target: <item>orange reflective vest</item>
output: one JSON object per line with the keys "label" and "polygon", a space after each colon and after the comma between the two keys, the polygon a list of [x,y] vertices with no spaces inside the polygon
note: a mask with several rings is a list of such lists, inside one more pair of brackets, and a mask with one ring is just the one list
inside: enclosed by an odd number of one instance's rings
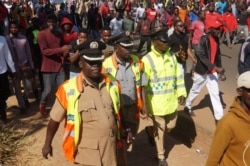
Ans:
{"label": "orange reflective vest", "polygon": [[[63,147],[65,156],[69,161],[74,162],[77,149],[81,136],[81,131],[82,133],[81,126],[82,122],[81,115],[78,111],[78,101],[79,97],[83,91],[84,90],[83,83],[83,74],[81,73],[74,78],[67,81],[59,87],[56,96],[58,100],[61,104],[64,109],[67,110],[66,118],[65,123],[63,139]],[[120,131],[120,88],[118,83],[112,75],[108,74],[102,76],[105,79],[107,91],[108,91],[111,97],[116,118],[117,123],[118,131]],[[120,133],[121,132],[117,132],[117,138],[120,139]]]}
{"label": "orange reflective vest", "polygon": [[[137,117],[139,117],[139,113],[142,109],[143,104],[142,100],[141,89],[141,72],[143,68],[143,62],[135,55],[130,55],[131,57],[131,67],[133,72],[135,76],[136,82],[136,88],[137,100],[138,112],[139,110]],[[103,61],[103,66],[102,73],[109,73],[113,75],[115,78],[117,72],[118,66],[115,53],[113,55],[105,59],[104,63]]]}

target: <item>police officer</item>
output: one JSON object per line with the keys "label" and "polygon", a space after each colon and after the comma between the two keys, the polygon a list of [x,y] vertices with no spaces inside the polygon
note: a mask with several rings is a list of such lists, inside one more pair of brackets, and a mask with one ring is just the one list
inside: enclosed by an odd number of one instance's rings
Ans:
{"label": "police officer", "polygon": [[157,151],[158,163],[159,166],[166,166],[167,164],[165,159],[164,136],[165,132],[168,132],[175,127],[177,116],[176,110],[178,106],[178,102],[183,105],[186,95],[186,91],[184,83],[184,79],[180,68],[177,64],[176,56],[168,50],[170,49],[168,44],[170,41],[166,33],[163,29],[152,34],[152,41],[153,45],[150,52],[143,57],[142,60],[144,63],[144,71],[148,80],[146,87],[145,85],[146,99],[146,103],[148,104],[148,108],[149,116],[152,120],[153,126],[146,127],[146,132],[151,143],[155,143]]}
{"label": "police officer", "polygon": [[130,38],[125,35],[129,34],[125,34],[122,36],[116,36],[109,39],[113,42],[114,48],[114,52],[111,57],[106,58],[103,64],[103,72],[112,74],[119,82],[121,85],[121,115],[122,127],[124,135],[124,139],[122,148],[118,149],[118,165],[120,166],[127,165],[126,152],[126,148],[129,148],[129,150],[132,150],[132,141],[137,133],[139,124],[140,111],[142,111],[142,104],[144,99],[141,92],[143,87],[147,81],[145,75],[143,71],[143,64],[140,59],[136,56],[131,54],[131,50],[133,46],[133,43]]}
{"label": "police officer", "polygon": [[78,163],[83,165],[102,166],[117,166],[116,157],[116,138],[120,138],[118,133],[117,126],[120,126],[119,111],[120,102],[118,85],[114,78],[110,75],[105,75],[101,74],[102,62],[105,58],[101,51],[105,49],[105,44],[96,40],[88,40],[79,46],[80,54],[80,60],[79,64],[82,70],[80,74],[61,85],[56,94],[57,98],[50,114],[50,119],[47,130],[46,140],[42,150],[42,154],[46,159],[49,154],[52,154],[52,141],[61,121],[65,120],[66,123],[63,138],[63,147],[65,156],[69,161]]}

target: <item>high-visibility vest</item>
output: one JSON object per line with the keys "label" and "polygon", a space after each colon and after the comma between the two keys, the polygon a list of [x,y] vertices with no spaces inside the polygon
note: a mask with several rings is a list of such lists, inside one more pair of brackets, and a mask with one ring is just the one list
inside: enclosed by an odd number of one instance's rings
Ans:
{"label": "high-visibility vest", "polygon": [[[66,118],[65,123],[63,139],[63,147],[65,156],[69,161],[74,162],[77,148],[80,141],[81,133],[82,132],[81,127],[82,122],[81,115],[78,110],[78,100],[80,96],[84,89],[83,82],[83,74],[81,73],[74,78],[67,81],[59,87],[56,96],[59,101],[64,109],[67,110]],[[102,76],[105,80],[107,90],[111,97],[115,113],[118,128],[117,137],[118,141],[120,138],[120,96],[119,98],[120,90],[119,85],[118,83],[112,75],[108,74]]]}
{"label": "high-visibility vest", "polygon": [[148,80],[148,84],[144,87],[146,91],[146,98],[148,105],[150,114],[155,115],[161,116],[170,114],[175,112],[178,106],[178,97],[182,96],[186,97],[186,92],[183,75],[179,66],[177,63],[176,57],[168,50],[163,55],[158,53],[155,49],[153,45],[150,52],[141,59],[144,63],[144,71],[146,75]]}
{"label": "high-visibility vest", "polygon": [[[139,117],[139,113],[142,109],[143,103],[142,104],[141,86],[141,72],[143,68],[143,64],[141,60],[136,56],[134,55],[130,55],[131,57],[131,67],[134,74],[135,75],[136,87],[137,102],[138,112],[137,117]],[[104,63],[103,61],[103,66],[102,73],[109,73],[113,75],[115,78],[117,73],[118,67],[116,56],[114,53],[113,55],[105,59]]]}

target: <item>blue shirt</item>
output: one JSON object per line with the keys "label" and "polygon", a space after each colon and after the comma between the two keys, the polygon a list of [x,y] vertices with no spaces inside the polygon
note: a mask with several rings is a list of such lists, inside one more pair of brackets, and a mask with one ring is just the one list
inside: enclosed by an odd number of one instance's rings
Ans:
{"label": "blue shirt", "polygon": [[223,14],[227,5],[227,3],[225,2],[218,1],[215,5],[215,9],[219,14]]}
{"label": "blue shirt", "polygon": [[198,16],[195,12],[191,11],[190,14],[190,19],[192,23],[197,20],[198,20]]}

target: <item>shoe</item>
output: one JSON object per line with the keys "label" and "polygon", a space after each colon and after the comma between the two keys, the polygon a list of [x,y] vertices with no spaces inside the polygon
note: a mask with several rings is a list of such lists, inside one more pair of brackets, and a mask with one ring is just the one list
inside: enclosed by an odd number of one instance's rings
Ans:
{"label": "shoe", "polygon": [[158,159],[158,166],[168,166],[168,164],[165,159]]}
{"label": "shoe", "polygon": [[145,127],[145,131],[147,135],[149,144],[154,147],[155,146],[155,142],[154,137],[150,134],[149,127]]}
{"label": "shoe", "polygon": [[192,116],[194,117],[195,115],[192,110],[193,109],[189,109],[187,106],[186,108],[185,106],[184,111],[187,115]]}
{"label": "shoe", "polygon": [[46,116],[48,113],[46,109],[46,108],[45,104],[41,103],[40,102],[39,109],[42,116]]}

